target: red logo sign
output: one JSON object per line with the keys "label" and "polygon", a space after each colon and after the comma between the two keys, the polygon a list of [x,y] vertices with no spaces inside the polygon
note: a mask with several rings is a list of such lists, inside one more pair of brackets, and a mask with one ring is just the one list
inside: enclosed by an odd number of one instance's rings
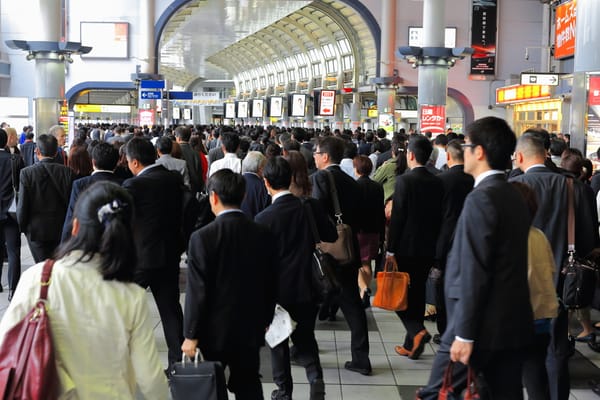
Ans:
{"label": "red logo sign", "polygon": [[591,106],[596,106],[600,105],[600,76],[590,76],[589,81],[589,85],[588,104]]}
{"label": "red logo sign", "polygon": [[421,105],[420,130],[422,134],[428,131],[432,132],[433,136],[436,136],[445,132],[445,123],[446,121],[445,106],[441,105]]}

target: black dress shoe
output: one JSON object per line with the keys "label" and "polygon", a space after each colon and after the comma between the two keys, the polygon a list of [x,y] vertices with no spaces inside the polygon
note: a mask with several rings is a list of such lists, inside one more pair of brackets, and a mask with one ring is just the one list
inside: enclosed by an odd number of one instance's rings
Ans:
{"label": "black dress shoe", "polygon": [[372,371],[371,367],[370,366],[366,368],[365,367],[361,367],[355,364],[351,361],[347,361],[344,366],[345,368],[346,369],[350,371],[359,373],[366,376],[371,375]]}
{"label": "black dress shoe", "polygon": [[14,290],[9,289],[8,294],[8,301],[10,302],[12,299],[14,294]]}
{"label": "black dress shoe", "polygon": [[595,342],[595,337],[596,337],[595,333],[590,333],[590,334],[580,337],[575,337],[575,341],[578,342],[582,342],[586,343],[591,342]]}
{"label": "black dress shoe", "polygon": [[284,390],[280,389],[275,389],[271,394],[271,400],[291,400],[292,398],[291,394],[288,392]]}
{"label": "black dress shoe", "polygon": [[441,343],[441,336],[440,334],[436,334],[434,335],[432,340],[434,344],[440,345]]}

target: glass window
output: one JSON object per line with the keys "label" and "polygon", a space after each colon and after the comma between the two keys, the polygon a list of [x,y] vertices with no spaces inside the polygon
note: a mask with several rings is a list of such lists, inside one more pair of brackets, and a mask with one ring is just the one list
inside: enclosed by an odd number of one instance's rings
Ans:
{"label": "glass window", "polygon": [[338,69],[338,64],[336,59],[326,60],[326,71],[328,74],[337,73]]}
{"label": "glass window", "polygon": [[267,86],[266,82],[266,78],[263,76],[261,76],[260,79],[260,86],[261,88],[265,88]]}
{"label": "glass window", "polygon": [[342,54],[346,54],[351,53],[351,50],[349,42],[345,37],[344,39],[338,40],[338,45]]}
{"label": "glass window", "polygon": [[321,47],[326,58],[331,58],[336,56],[333,46],[329,43],[326,44]]}
{"label": "glass window", "polygon": [[298,70],[300,80],[304,80],[308,79],[308,68],[305,66],[301,66]]}
{"label": "glass window", "polygon": [[255,77],[252,81],[252,86],[254,89],[258,88],[258,81]]}
{"label": "glass window", "polygon": [[282,71],[281,71],[277,73],[278,81],[279,84],[281,84],[285,83],[285,73]]}
{"label": "glass window", "polygon": [[275,78],[274,74],[269,74],[268,77],[268,82],[270,86],[274,86],[275,84]]}
{"label": "glass window", "polygon": [[313,48],[308,51],[309,57],[312,63],[321,61],[323,57],[322,54],[321,50],[317,48]]}
{"label": "glass window", "polygon": [[296,55],[297,64],[299,65],[305,65],[307,64],[307,60],[305,54],[303,53],[299,53],[297,54]]}
{"label": "glass window", "polygon": [[316,63],[312,64],[313,71],[313,75],[316,76],[322,75],[322,65],[319,61],[319,63]]}
{"label": "glass window", "polygon": [[295,71],[294,69],[290,69],[287,71],[288,75],[288,81],[292,82],[296,81],[296,76]]}
{"label": "glass window", "polygon": [[343,70],[347,71],[348,70],[352,70],[354,67],[354,60],[352,55],[346,55],[342,57],[343,69]]}
{"label": "glass window", "polygon": [[295,63],[292,57],[286,57],[284,60],[285,64],[288,69],[295,68]]}

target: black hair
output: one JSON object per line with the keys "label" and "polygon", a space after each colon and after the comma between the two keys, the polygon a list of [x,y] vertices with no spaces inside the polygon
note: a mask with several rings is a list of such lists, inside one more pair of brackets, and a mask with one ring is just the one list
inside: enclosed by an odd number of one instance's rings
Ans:
{"label": "black hair", "polygon": [[422,135],[412,135],[408,143],[408,150],[414,154],[416,162],[421,165],[425,165],[429,159],[433,150],[433,146],[427,137]]}
{"label": "black hair", "polygon": [[226,206],[240,207],[245,194],[246,184],[242,175],[235,173],[229,169],[222,169],[214,173],[209,179],[207,186],[208,193],[215,192],[218,196],[222,204]]}
{"label": "black hair", "polygon": [[188,142],[190,138],[192,133],[190,128],[186,126],[180,126],[175,129],[175,136],[179,138],[184,142]]}
{"label": "black hair", "polygon": [[343,158],[344,152],[344,148],[345,144],[343,140],[339,138],[331,136],[328,136],[321,139],[318,143],[319,150],[320,152],[328,154],[331,163],[335,164],[339,164]]}
{"label": "black hair", "polygon": [[542,128],[534,127],[536,128],[530,128],[523,132],[523,134],[530,134],[538,138],[543,142],[544,148],[547,152],[550,148],[551,144],[550,138],[550,135],[548,131]]}
{"label": "black hair", "polygon": [[449,141],[447,136],[444,134],[439,134],[434,140],[434,144],[439,145],[445,146],[447,145]]}
{"label": "black hair", "polygon": [[0,148],[5,148],[7,144],[8,138],[7,132],[4,129],[0,128]]}
{"label": "black hair", "polygon": [[28,132],[26,135],[26,139],[29,140],[30,140],[34,139],[34,135],[35,136],[33,132]]}
{"label": "black hair", "polygon": [[240,138],[236,133],[230,132],[224,132],[221,136],[221,142],[225,149],[228,153],[235,153],[237,150],[240,144]]}
{"label": "black hair", "polygon": [[[503,170],[511,167],[511,156],[515,150],[516,140],[515,134],[505,120],[500,118],[490,116],[479,119],[468,125],[465,131],[467,136],[470,140],[471,144],[480,146],[484,149],[489,167],[498,170]],[[473,151],[473,147],[464,151]]]}
{"label": "black hair", "polygon": [[114,183],[106,181],[101,181],[93,184],[80,195],[76,203],[73,216],[79,221],[79,231],[57,250],[56,258],[60,258],[77,249],[84,252],[78,261],[87,262],[97,255],[101,258],[99,271],[105,280],[114,280],[124,282],[133,282],[136,259],[135,247],[131,229],[131,224],[133,209],[133,200],[131,196],[125,189]]}
{"label": "black hair", "polygon": [[127,158],[131,160],[137,160],[141,165],[146,166],[150,165],[154,163],[156,159],[156,152],[154,147],[151,142],[143,138],[137,137],[133,137],[125,146],[125,150]]}
{"label": "black hair", "polygon": [[300,143],[297,141],[293,139],[288,139],[283,142],[283,149],[287,152],[295,150],[296,151],[300,151]]}
{"label": "black hair", "polygon": [[565,140],[558,138],[554,138],[551,140],[550,149],[550,154],[554,156],[561,156],[563,152],[567,149],[567,145]]}
{"label": "black hair", "polygon": [[113,171],[116,167],[119,159],[119,152],[115,147],[108,143],[104,142],[101,142],[94,146],[91,152],[92,159],[94,162],[97,169]]}
{"label": "black hair", "polygon": [[291,183],[292,175],[292,170],[288,161],[280,156],[279,156],[268,159],[263,169],[263,176],[269,183],[273,189],[277,190],[288,189]]}
{"label": "black hair", "polygon": [[302,142],[306,140],[307,136],[307,135],[306,131],[302,128],[301,127],[297,127],[292,130],[292,134],[295,140],[299,141],[297,142]]}
{"label": "black hair", "polygon": [[45,157],[55,157],[57,153],[58,149],[58,143],[56,137],[47,134],[43,134],[38,137],[37,142],[37,147],[39,150],[41,155]]}
{"label": "black hair", "polygon": [[347,141],[344,146],[344,150],[343,157],[344,158],[354,159],[357,155],[358,153],[356,145],[352,142],[351,141]]}
{"label": "black hair", "polygon": [[173,142],[170,138],[166,136],[163,136],[157,139],[155,147],[161,154],[171,154],[173,146]]}

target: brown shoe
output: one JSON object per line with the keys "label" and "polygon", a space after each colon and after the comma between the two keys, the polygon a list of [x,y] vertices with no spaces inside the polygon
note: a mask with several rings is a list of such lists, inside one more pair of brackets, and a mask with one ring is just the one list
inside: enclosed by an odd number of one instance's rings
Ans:
{"label": "brown shoe", "polygon": [[423,352],[425,344],[431,340],[431,336],[425,329],[416,334],[413,340],[413,348],[408,357],[413,360],[417,360]]}
{"label": "brown shoe", "polygon": [[396,353],[402,356],[409,356],[411,352],[403,347],[404,346],[395,346],[395,349]]}

